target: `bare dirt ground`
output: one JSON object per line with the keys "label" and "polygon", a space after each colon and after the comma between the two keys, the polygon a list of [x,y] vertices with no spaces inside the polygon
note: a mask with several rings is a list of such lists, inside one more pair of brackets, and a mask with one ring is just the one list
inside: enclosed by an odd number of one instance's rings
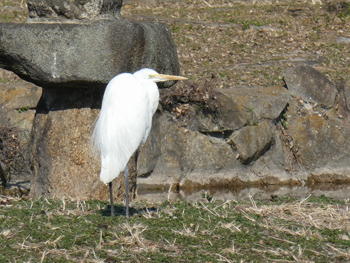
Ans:
{"label": "bare dirt ground", "polygon": [[166,3],[161,0],[159,5],[135,4],[126,4],[122,10],[124,17],[129,19],[158,21],[166,24],[171,30],[178,50],[182,73],[195,81],[199,82],[216,77],[219,83],[217,87],[252,86],[263,86],[283,84],[282,72],[285,68],[298,64],[309,64],[327,75],[332,81],[337,82],[350,79],[349,68],[349,57],[350,40],[345,37],[350,37],[350,1],[269,1],[265,0],[257,1],[227,1],[193,0],[191,1],[179,1],[175,3]]}

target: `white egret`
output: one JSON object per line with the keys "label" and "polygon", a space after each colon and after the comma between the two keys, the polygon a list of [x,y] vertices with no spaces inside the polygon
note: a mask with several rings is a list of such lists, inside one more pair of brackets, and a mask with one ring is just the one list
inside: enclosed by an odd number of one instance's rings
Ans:
{"label": "white egret", "polygon": [[109,185],[111,209],[111,215],[114,216],[114,210],[112,186],[112,180],[116,178],[124,169],[126,198],[126,217],[129,218],[129,197],[128,174],[128,163],[130,158],[139,147],[145,143],[151,129],[153,115],[157,109],[159,100],[159,92],[156,82],[162,82],[172,80],[186,80],[186,77],[159,74],[155,71],[151,69],[146,68],[138,71],[133,74],[127,73],[123,73],[116,76],[108,83],[103,98],[102,107],[95,125],[92,137],[92,141],[95,149],[101,153],[101,165],[100,180],[104,183]]}

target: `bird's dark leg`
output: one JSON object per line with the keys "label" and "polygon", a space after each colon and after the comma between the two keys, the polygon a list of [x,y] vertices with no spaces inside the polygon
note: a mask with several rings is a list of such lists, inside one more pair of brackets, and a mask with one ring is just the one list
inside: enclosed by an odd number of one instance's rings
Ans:
{"label": "bird's dark leg", "polygon": [[111,217],[114,217],[115,213],[114,215],[114,208],[113,193],[113,189],[112,182],[109,183],[110,197],[111,213]]}
{"label": "bird's dark leg", "polygon": [[[140,151],[140,146],[136,151],[134,155],[134,161],[135,169],[134,173],[135,173],[134,175],[136,181],[137,179],[137,169],[138,159]],[[133,198],[135,198],[136,192],[136,186],[137,188],[136,184],[137,186],[136,182],[132,187]]]}
{"label": "bird's dark leg", "polygon": [[128,162],[124,170],[125,182],[125,193],[126,209],[126,218],[129,218],[129,176],[128,178],[129,170],[129,164]]}
{"label": "bird's dark leg", "polygon": [[135,155],[135,169],[137,175],[137,164],[140,151],[140,147],[136,150]]}

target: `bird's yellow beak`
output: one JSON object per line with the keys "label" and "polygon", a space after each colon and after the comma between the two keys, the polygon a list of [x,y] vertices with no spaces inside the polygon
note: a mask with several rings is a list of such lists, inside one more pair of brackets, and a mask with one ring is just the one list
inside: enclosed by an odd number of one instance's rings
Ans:
{"label": "bird's yellow beak", "polygon": [[188,78],[180,76],[172,75],[156,74],[151,74],[150,73],[149,78],[155,81],[156,82],[162,82],[174,80],[187,80]]}

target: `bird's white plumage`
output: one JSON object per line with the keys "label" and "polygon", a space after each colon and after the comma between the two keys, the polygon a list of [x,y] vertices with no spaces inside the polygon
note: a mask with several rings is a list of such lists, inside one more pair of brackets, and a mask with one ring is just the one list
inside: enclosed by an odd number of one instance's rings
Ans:
{"label": "bird's white plumage", "polygon": [[150,132],[152,121],[152,117],[158,106],[159,96],[158,87],[154,80],[150,80],[150,75],[158,73],[153,70],[149,69],[143,69],[133,74],[126,73],[118,75],[111,80],[106,88],[100,113],[93,132],[93,141],[95,148],[101,152],[101,169],[100,178],[103,183],[107,184],[117,177],[124,169],[133,153],[145,142]]}
{"label": "bird's white plumage", "polygon": [[133,74],[125,73],[118,75],[111,80],[107,86],[104,95],[101,110],[93,132],[92,141],[94,146],[101,154],[101,169],[100,178],[103,183],[109,183],[111,211],[111,216],[114,216],[113,193],[112,180],[119,176],[120,172],[124,170],[126,195],[125,199],[126,203],[126,217],[129,218],[129,209],[128,162],[133,153],[143,144],[145,143],[151,129],[152,117],[158,107],[159,97],[158,87],[155,82],[162,82],[170,80],[185,80],[186,78],[179,76],[165,75],[159,74],[154,70],[146,68],[138,71]]}

